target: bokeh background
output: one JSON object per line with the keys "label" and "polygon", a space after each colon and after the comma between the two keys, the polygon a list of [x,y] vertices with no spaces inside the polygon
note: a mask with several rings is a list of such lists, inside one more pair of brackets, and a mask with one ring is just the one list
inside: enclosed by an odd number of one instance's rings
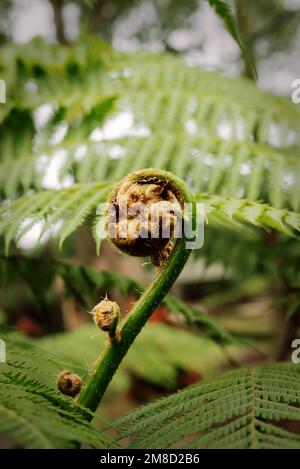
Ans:
{"label": "bokeh background", "polygon": [[[166,304],[157,310],[114,381],[105,399],[105,414],[110,417],[116,417],[126,410],[198,381],[219,371],[247,363],[258,362],[279,354],[286,359],[286,343],[281,346],[282,312],[278,305],[274,306],[273,281],[265,272],[250,274],[253,259],[246,246],[244,259],[235,259],[239,267],[238,275],[225,265],[216,261],[217,251],[211,260],[199,258],[187,266],[173,290],[177,297],[215,317],[229,334],[257,340],[256,347],[227,347],[203,337],[189,334],[185,327],[174,329],[173,319]],[[76,358],[84,357],[85,365],[92,362],[104,343],[102,336],[94,336],[87,353],[84,344],[91,339],[91,322],[87,313],[88,305],[93,306],[107,293],[120,304],[122,311],[129,311],[135,298],[134,291],[140,287],[116,276],[133,274],[136,282],[146,285],[154,275],[148,265],[142,266],[140,260],[129,259],[116,253],[107,241],[102,243],[100,256],[96,255],[95,246],[89,227],[85,222],[65,245],[63,260],[54,241],[55,231],[40,240],[42,225],[36,224],[19,240],[19,247],[25,255],[32,256],[31,265],[16,257],[12,260],[11,271],[6,264],[5,286],[1,291],[0,321],[3,325],[16,328],[27,336],[36,338],[41,346],[74,360],[73,348],[76,343]],[[252,73],[244,62],[240,50],[206,1],[198,0],[96,0],[92,1],[34,0],[0,0],[0,49],[7,44],[24,44],[39,37],[49,43],[67,47],[85,35],[94,35],[102,38],[119,52],[153,51],[181,56],[188,65],[198,65],[207,70],[221,70],[226,77],[243,76],[253,81]],[[290,98],[292,81],[300,76],[300,0],[237,0],[231,4],[235,10],[240,31],[254,58],[258,74],[257,84],[259,88]],[[42,183],[44,189],[57,189],[68,186],[70,181],[59,182],[60,158],[59,153],[49,165]],[[112,137],[117,136],[130,126],[128,114],[123,113],[106,132]],[[36,117],[41,123],[47,118],[49,110],[46,105]],[[53,257],[67,262],[58,275]],[[115,272],[115,277],[103,274],[100,280],[94,281],[95,272]],[[293,259],[293,245],[287,247],[287,259]],[[43,269],[44,263],[52,264],[53,269]],[[61,278],[68,279],[67,292]],[[68,338],[55,334],[68,332]],[[0,445],[10,444],[4,439]]]}

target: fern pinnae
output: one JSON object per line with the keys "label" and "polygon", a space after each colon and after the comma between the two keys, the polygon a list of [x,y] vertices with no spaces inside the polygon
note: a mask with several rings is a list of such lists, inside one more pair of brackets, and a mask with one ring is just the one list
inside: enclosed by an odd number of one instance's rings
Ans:
{"label": "fern pinnae", "polygon": [[[69,400],[60,396],[54,388],[52,378],[63,365],[62,363],[45,354],[25,341],[16,341],[6,334],[5,339],[10,344],[8,362],[0,369],[1,395],[0,418],[2,424],[1,429],[6,428],[7,432],[13,439],[27,447],[37,447],[41,448],[52,447],[69,447],[74,446],[74,441],[81,441],[96,447],[102,446],[110,441],[104,434],[86,421],[84,416],[88,411],[72,404]],[[20,351],[22,357],[20,362]]]}
{"label": "fern pinnae", "polygon": [[[207,421],[211,423],[214,416],[215,408],[224,404],[223,416],[225,421],[227,419],[225,406],[230,405],[231,400],[237,402],[237,396],[240,400],[239,405],[248,405],[247,394],[241,395],[240,388],[237,391],[233,390],[232,396],[228,397],[228,393],[215,393],[215,395],[206,394],[200,398],[199,396],[191,397],[186,401],[184,405],[179,404],[173,408],[162,412],[159,417],[159,425],[154,430],[159,433],[154,437],[158,440],[163,437],[163,433],[167,434],[171,443],[174,435],[178,439],[189,432],[193,433],[194,428],[196,433],[207,427]],[[145,421],[142,428],[136,425],[136,433],[143,429],[143,433],[141,436],[143,443],[147,437],[154,438],[153,429],[154,420],[148,419],[148,426],[144,427]],[[170,419],[171,415],[176,415],[178,410],[178,415],[176,419]],[[134,444],[138,443],[139,437],[134,438]],[[230,410],[230,419],[232,410]],[[224,394],[223,399],[221,394]],[[151,430],[148,429],[150,425]]]}
{"label": "fern pinnae", "polygon": [[232,37],[238,45],[243,55],[245,63],[248,65],[249,69],[254,80],[257,78],[257,74],[254,60],[251,53],[248,49],[247,44],[245,44],[240,36],[236,21],[234,16],[229,5],[225,1],[221,0],[208,0],[208,2],[213,9],[214,9],[216,13],[223,22],[226,28]]}
{"label": "fern pinnae", "polygon": [[[16,241],[18,242],[24,234],[30,230],[34,225],[40,221],[46,221],[48,215],[51,214],[52,209],[57,207],[64,195],[63,191],[45,191],[41,193],[41,198],[45,197],[46,199],[42,205],[40,210],[36,210],[35,206],[35,202],[38,202],[39,197],[40,193],[38,194],[32,195],[32,203],[31,208],[33,209],[31,214],[27,216],[31,218],[30,222],[26,226],[19,230],[16,237]],[[44,225],[41,231],[39,239],[41,239],[43,235],[47,230]]]}
{"label": "fern pinnae", "polygon": [[[18,187],[18,183],[21,179],[24,171],[24,168],[22,159],[16,161],[10,172],[5,171],[6,179],[4,182],[3,187],[4,192],[8,197],[13,195]],[[23,190],[25,190],[26,192],[26,187],[23,186]],[[33,160],[27,162],[32,164]]]}
{"label": "fern pinnae", "polygon": [[95,163],[95,156],[94,159],[90,153],[89,155],[85,155],[79,166],[78,164],[75,171],[76,179],[79,183],[89,181],[89,177],[92,172],[93,167],[97,166]]}
{"label": "fern pinnae", "polygon": [[[182,133],[159,132],[146,137],[140,137],[130,136],[126,138],[116,139],[99,144],[87,142],[87,153],[81,161],[76,161],[75,149],[69,150],[60,172],[60,181],[65,176],[71,174],[75,176],[75,180],[83,182],[87,181],[104,180],[112,176],[117,179],[124,176],[131,169],[139,169],[148,166],[150,161],[153,167],[166,167],[179,176],[183,174],[182,165],[186,166],[187,171],[191,173],[190,177],[196,190],[211,193],[215,192],[240,196],[242,191],[249,199],[256,200],[260,198],[266,201],[280,197],[280,202],[274,204],[280,206],[295,206],[299,197],[296,178],[292,176],[299,166],[297,157],[277,151],[269,147],[252,142],[245,144],[231,139],[223,141],[218,138],[201,138]],[[33,155],[10,163],[4,162],[1,169],[4,173],[15,174],[9,190],[12,194],[25,183],[23,177],[27,171],[31,181],[27,180],[23,190],[30,185],[38,190],[46,167],[38,173],[33,164],[34,160]],[[113,145],[117,145],[124,154],[120,160],[113,160],[109,155]],[[248,174],[243,175],[240,169],[240,165],[243,160],[247,166]],[[234,167],[234,174],[227,168],[230,158]],[[272,168],[276,168],[276,184],[271,172]],[[171,149],[162,143],[167,139],[169,140]],[[4,182],[4,189],[11,178],[5,178]],[[26,171],[21,171],[22,164],[26,166]],[[189,153],[196,156],[189,158]],[[212,165],[212,158],[216,158]],[[173,154],[178,155],[174,159]]]}
{"label": "fern pinnae", "polygon": [[[113,173],[113,169],[111,164],[112,160],[110,156],[105,154],[104,154],[100,156],[100,163],[99,160],[99,156],[95,154],[94,161],[96,160],[96,164],[92,167],[92,174],[94,174],[95,178],[95,180],[104,181],[106,180],[109,175]],[[91,176],[91,180],[93,179]]]}
{"label": "fern pinnae", "polygon": [[[60,202],[60,206],[55,206],[55,211],[51,212],[48,209],[48,218],[43,228],[43,234],[52,226],[62,217],[71,212],[73,216],[76,215],[78,206],[83,199],[85,204],[85,198],[94,192],[95,188],[101,188],[101,186],[105,186],[105,184],[94,183],[94,184],[81,185],[73,186],[68,189],[63,189],[58,196]],[[99,198],[99,203],[101,202],[101,198]]]}
{"label": "fern pinnae", "polygon": [[[241,179],[241,171],[242,165],[246,159],[247,157],[247,151],[244,147],[240,147],[231,169],[230,174],[228,176],[227,195],[230,196],[235,196],[240,193],[241,189],[243,190],[243,186],[239,184],[239,183]],[[244,193],[242,193],[241,196],[244,196]]]}
{"label": "fern pinnae", "polygon": [[[153,429],[153,426],[151,426],[152,431],[143,430],[142,444],[150,445],[155,447],[162,443],[164,447],[168,447],[173,443],[188,435],[204,430],[208,427],[219,423],[220,416],[216,418],[216,408],[222,409],[222,422],[235,417],[235,412],[230,405],[234,403],[237,405],[241,413],[246,412],[249,407],[249,401],[248,396],[242,397],[239,390],[236,397],[233,392],[233,395],[229,397],[219,398],[215,401],[209,402],[204,404],[204,400],[195,399],[195,403],[196,407],[188,405],[180,410],[180,415],[174,420],[167,422],[160,428]],[[133,440],[133,447],[138,443],[139,439],[138,437]],[[184,414],[185,410],[189,413],[186,415]],[[148,434],[150,441],[147,441]]]}
{"label": "fern pinnae", "polygon": [[[7,255],[11,243],[17,234],[18,234],[21,223],[31,216],[32,214],[35,215],[51,197],[51,193],[45,192],[34,198],[34,197],[30,195],[23,198],[18,199],[15,203],[12,203],[12,208],[13,210],[11,214],[9,209],[7,213],[4,212],[5,221],[0,227],[0,231],[4,234],[5,246],[5,252]],[[9,207],[5,207],[6,210]]]}
{"label": "fern pinnae", "polygon": [[[298,397],[291,394],[286,390],[285,385],[290,375],[297,377],[299,382],[299,371],[295,366],[287,364],[275,364],[234,371],[209,381],[197,384],[161,401],[161,409],[158,402],[147,406],[141,410],[132,413],[132,421],[130,414],[119,421],[122,427],[121,434],[128,435],[139,434],[131,440],[130,447],[141,447],[145,444],[149,447],[167,447],[178,443],[188,437],[188,447],[198,447],[265,447],[269,444],[279,447],[285,447],[299,445],[299,438],[272,423],[285,418],[289,420],[300,420],[299,410],[294,404],[298,402]],[[260,398],[260,393],[267,389],[272,377],[282,384],[277,392],[264,398]],[[217,393],[213,389],[218,382],[220,387]],[[188,398],[194,400],[194,404],[188,405]],[[268,427],[264,427],[266,417],[269,421]],[[221,382],[226,376],[227,386]],[[142,432],[137,432],[138,428],[143,428]],[[145,416],[146,418],[146,427],[144,430]],[[296,389],[291,383],[291,389]]]}
{"label": "fern pinnae", "polygon": [[201,148],[196,151],[192,148],[193,151],[191,161],[191,167],[190,169],[191,175],[190,175],[192,183],[192,187],[194,191],[204,192],[204,187],[202,186],[206,183],[203,180],[203,176],[204,156],[209,153],[209,149],[211,144],[211,140],[207,138],[203,141],[203,145],[201,145]]}
{"label": "fern pinnae", "polygon": [[161,152],[159,152],[158,157],[154,160],[156,168],[163,169],[169,166],[169,162],[172,157],[174,153],[174,141],[171,135],[166,135],[165,139],[163,140],[162,145]]}
{"label": "fern pinnae", "polygon": [[213,429],[213,431],[208,431],[207,434],[195,437],[191,442],[186,445],[186,448],[191,448],[193,449],[206,447],[219,442],[222,436],[226,436],[232,434],[238,429],[248,424],[250,418],[249,414],[244,416],[240,417],[227,424],[226,424],[219,428]]}
{"label": "fern pinnae", "polygon": [[223,143],[219,145],[219,148],[216,155],[216,160],[213,166],[210,178],[208,184],[207,189],[209,193],[215,193],[217,192],[217,188],[222,178],[223,173],[222,169],[223,159],[223,155],[227,153],[227,148],[229,144],[225,142]]}
{"label": "fern pinnae", "polygon": [[84,221],[88,214],[90,214],[91,210],[104,200],[108,192],[108,189],[101,189],[95,193],[92,193],[89,197],[85,197],[83,203],[79,204],[75,216],[72,217],[70,221],[66,223],[60,233],[59,247],[61,248],[66,238],[78,228]]}
{"label": "fern pinnae", "polygon": [[[154,152],[155,148],[153,139],[150,139],[146,141],[144,145],[143,144],[140,150],[138,150],[136,146],[133,151],[132,149],[131,152],[131,158],[128,153],[128,156],[124,158],[130,158],[132,164],[130,167],[134,170],[138,170],[144,167],[148,167],[151,160],[156,156]],[[138,159],[137,156],[137,151],[138,153]]]}
{"label": "fern pinnae", "polygon": [[[172,395],[172,406],[170,406],[167,400],[160,400],[151,404],[151,408],[148,406],[144,406],[125,416],[120,418],[119,421],[120,426],[125,426],[124,435],[128,436],[132,433],[139,431],[144,428],[148,428],[152,421],[156,419],[163,422],[176,414],[177,410],[179,414],[199,406],[199,403],[203,403],[207,400],[212,401],[228,394],[228,387],[235,389],[240,393],[239,385],[232,385],[232,376],[230,373],[229,376],[219,381],[216,377],[214,381],[214,385],[204,381],[200,396],[195,385],[177,393]],[[136,424],[131,427],[127,427],[128,421]],[[244,384],[250,384],[250,378],[248,377]],[[159,417],[155,412],[160,409]]]}
{"label": "fern pinnae", "polygon": [[247,198],[250,200],[257,200],[261,192],[261,188],[265,182],[264,177],[265,165],[266,157],[263,151],[255,156],[255,164],[254,164],[249,178],[249,182],[247,190]]}
{"label": "fern pinnae", "polygon": [[17,440],[26,447],[37,448],[42,448],[49,449],[54,447],[52,443],[36,426],[29,417],[26,419],[13,409],[4,407],[0,403],[0,416],[1,430],[12,436],[17,435]]}
{"label": "fern pinnae", "polygon": [[266,434],[271,434],[279,436],[285,438],[293,440],[299,444],[300,439],[300,435],[281,428],[275,425],[266,422],[260,421],[257,426],[260,429]]}
{"label": "fern pinnae", "polygon": [[278,158],[276,162],[275,160],[270,171],[269,198],[271,204],[276,208],[281,208],[283,205],[282,183],[283,183],[282,179],[283,169],[283,163],[282,159]]}

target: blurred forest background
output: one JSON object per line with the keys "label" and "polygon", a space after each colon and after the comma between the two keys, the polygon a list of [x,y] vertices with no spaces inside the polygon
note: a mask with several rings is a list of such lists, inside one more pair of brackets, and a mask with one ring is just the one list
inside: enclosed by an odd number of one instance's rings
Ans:
{"label": "blurred forest background", "polygon": [[[285,241],[273,250],[273,233],[265,237],[262,245],[244,245],[235,251],[233,236],[230,251],[226,253],[220,240],[207,240],[208,250],[188,264],[173,290],[177,297],[215,318],[228,334],[250,342],[253,346],[227,346],[226,338],[218,344],[205,337],[189,334],[185,327],[175,329],[173,316],[169,314],[170,305],[164,304],[154,314],[120,372],[117,376],[105,400],[105,411],[111,418],[120,415],[123,411],[200,380],[220,370],[272,359],[287,359],[290,355],[290,342],[299,323],[283,333],[286,309],[289,305],[276,302],[275,281],[279,251],[286,248],[287,264],[294,269],[299,249],[292,243],[285,245]],[[97,337],[87,354],[84,345],[91,335],[88,312],[106,293],[120,304],[122,311],[129,310],[140,284],[147,285],[154,274],[138,260],[119,255],[105,240],[102,244],[100,257],[96,254],[95,243],[87,223],[83,223],[65,243],[62,254],[52,236],[44,237],[38,242],[42,228],[36,224],[19,239],[19,247],[25,257],[20,259],[16,247],[2,266],[3,287],[1,294],[0,324],[16,328],[24,333],[39,340],[41,345],[72,359],[72,348],[76,343],[76,355],[83,356],[86,363],[91,363],[105,340]],[[181,56],[188,65],[198,65],[207,70],[222,69],[225,76],[234,77],[243,76],[254,82],[253,73],[245,63],[239,49],[207,2],[200,0],[94,0],[85,1],[41,0],[1,0],[0,29],[0,43],[2,48],[8,44],[22,44],[41,36],[48,43],[69,47],[81,37],[92,35],[102,38],[118,51],[130,53],[140,51],[168,52],[174,56]],[[259,88],[290,98],[292,81],[300,76],[300,0],[234,0],[231,4],[235,12],[241,35],[254,57],[258,75],[257,84]],[[58,179],[59,165],[55,159],[49,166],[43,181],[43,189],[58,189],[62,187]],[[257,257],[262,256],[266,246],[271,252],[266,269],[257,269]],[[119,131],[127,126],[126,115],[116,123]],[[52,333],[71,332],[64,339]],[[299,306],[292,303],[291,316]],[[126,280],[126,276],[134,277],[136,283]],[[156,370],[158,361],[162,363],[160,370]],[[96,280],[95,272],[103,274]],[[136,360],[143,355],[143,361]]]}
{"label": "blurred forest background", "polygon": [[[101,36],[117,50],[131,52],[143,50],[152,51],[167,51],[184,56],[187,63],[198,64],[208,69],[222,68],[230,76],[249,73],[244,68],[238,47],[225,30],[222,24],[206,1],[196,0],[100,0],[78,1],[48,0],[1,0],[0,38],[2,44],[6,42],[24,43],[39,35],[51,43],[57,42],[63,45],[72,43],[83,30]],[[300,0],[236,0],[229,2],[235,9],[241,34],[253,54],[258,72],[258,83],[260,87],[282,95],[290,95],[292,81],[300,75],[299,51],[300,37]]]}

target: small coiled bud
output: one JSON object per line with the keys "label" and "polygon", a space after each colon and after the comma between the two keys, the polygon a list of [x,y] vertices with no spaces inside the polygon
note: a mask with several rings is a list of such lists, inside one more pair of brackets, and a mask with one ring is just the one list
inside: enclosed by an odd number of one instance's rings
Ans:
{"label": "small coiled bud", "polygon": [[120,338],[118,326],[118,322],[120,317],[120,310],[118,305],[116,302],[110,301],[107,297],[101,301],[93,308],[92,312],[94,323],[103,331],[108,332],[111,339],[119,342]]}
{"label": "small coiled bud", "polygon": [[79,393],[82,388],[83,384],[83,382],[82,378],[78,375],[70,371],[66,370],[64,370],[58,375],[57,380],[57,386],[60,392],[65,395],[72,397],[74,397]]}

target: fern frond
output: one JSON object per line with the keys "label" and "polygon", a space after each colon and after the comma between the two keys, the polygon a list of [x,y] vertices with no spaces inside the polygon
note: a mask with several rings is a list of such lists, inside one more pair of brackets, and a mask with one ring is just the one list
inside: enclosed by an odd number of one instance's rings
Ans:
{"label": "fern frond", "polygon": [[240,48],[241,51],[244,57],[245,62],[248,66],[254,78],[257,78],[257,74],[255,64],[252,56],[246,45],[241,38],[236,23],[235,18],[231,10],[229,5],[225,1],[221,0],[207,0],[216,13],[220,18],[223,22],[226,28]]}
{"label": "fern frond", "polygon": [[[118,288],[123,297],[132,296],[139,298],[144,288],[137,281],[118,272],[103,271],[99,272],[88,266],[81,266],[53,260],[49,262],[41,259],[33,259],[25,257],[0,257],[0,283],[7,288],[21,280],[27,285],[38,303],[41,298],[46,298],[52,287],[56,275],[61,276],[64,284],[66,296],[70,294],[75,297],[79,304],[88,310],[92,308],[96,299],[100,294],[105,295],[111,292],[112,288]],[[193,328],[203,336],[210,338],[218,344],[223,345],[237,344],[237,340],[225,330],[223,326],[214,318],[170,294],[164,298],[162,303],[173,316],[177,325],[187,325]]]}
{"label": "fern frond", "polygon": [[[260,91],[251,83],[246,80],[227,78],[216,72],[209,72],[193,67],[183,67],[181,61],[175,58],[165,55],[158,60],[158,56],[146,54],[138,56],[129,56],[116,68],[119,72],[118,78],[126,90],[127,106],[132,110],[135,117],[135,124],[146,124],[154,133],[160,129],[187,132],[189,126],[188,122],[193,122],[194,132],[198,135],[215,135],[226,130],[232,139],[237,138],[244,141],[254,141],[280,147],[287,147],[291,145],[299,145],[298,135],[300,120],[299,109],[288,100],[276,97],[268,93]],[[126,69],[126,74],[122,73],[122,64]],[[151,92],[151,106],[148,97]]]}
{"label": "fern frond", "polygon": [[5,250],[8,251],[10,243],[14,238],[18,239],[39,221],[44,222],[42,235],[59,221],[63,221],[63,227],[60,238],[60,243],[78,227],[97,206],[105,201],[107,193],[111,187],[111,183],[92,183],[90,184],[75,185],[69,188],[58,191],[45,191],[31,195],[26,195],[9,204],[3,205],[0,209],[1,222],[0,225],[0,234],[4,235],[5,241]]}
{"label": "fern frond", "polygon": [[122,438],[131,437],[130,447],[139,448],[158,448],[181,447],[185,446],[197,448],[296,448],[300,448],[300,438],[298,434],[288,429],[286,422],[299,422],[300,418],[299,404],[300,400],[299,382],[300,378],[300,367],[287,363],[261,366],[234,371],[190,387],[171,396],[139,409],[122,418],[118,422]]}
{"label": "fern frond", "polygon": [[[31,110],[49,102],[54,109],[70,125],[68,141],[78,142],[79,136],[87,138],[88,133],[92,131],[94,121],[100,126],[103,120],[112,110],[113,101],[118,97],[115,107],[115,111],[133,113],[133,126],[136,130],[140,124],[155,133],[161,129],[187,134],[191,132],[201,136],[210,135],[235,138],[245,141],[255,141],[279,147],[298,145],[299,125],[300,116],[298,108],[288,101],[260,91],[252,84],[240,79],[229,79],[220,74],[186,66],[179,59],[166,55],[152,55],[148,54],[128,55],[116,54],[111,50],[109,54],[102,44],[93,45],[88,41],[85,47],[77,44],[68,52],[62,52],[54,46],[47,46],[37,42],[22,48],[12,49],[2,55],[2,68],[8,71],[8,83],[12,84],[10,90],[12,106],[2,119],[2,129],[1,142],[8,140],[12,145],[17,143],[12,139],[5,123],[15,122],[15,107],[28,114],[24,120],[33,128]],[[31,79],[36,88],[33,96],[27,89]],[[6,145],[1,152],[6,157],[13,152]],[[41,61],[40,47],[45,48],[45,58],[50,61]],[[98,116],[94,109],[101,110],[100,119],[88,118]],[[103,54],[103,61],[99,55],[99,49]],[[76,132],[71,130],[75,124]],[[22,70],[17,70],[22,63]]]}
{"label": "fern frond", "polygon": [[[44,221],[43,233],[52,227],[61,219],[63,226],[60,237],[60,243],[78,227],[99,204],[105,202],[107,194],[113,183],[106,183],[95,183],[77,184],[69,188],[56,191],[46,191],[21,197],[14,202],[3,204],[0,210],[1,221],[0,226],[0,235],[4,236],[6,253],[8,252],[9,246],[13,239],[17,240],[35,224],[39,221]],[[266,204],[239,199],[216,196],[206,196],[198,195],[197,200],[205,204],[205,212],[209,223],[224,226],[230,229],[242,229],[243,224],[275,230],[290,235],[300,230],[300,215],[285,209],[277,209]]]}
{"label": "fern frond", "polygon": [[[44,177],[52,160],[57,158],[57,151],[65,151],[61,158],[58,180],[63,185],[65,176],[73,177],[75,182],[88,182],[122,177],[132,170],[150,166],[169,169],[180,177],[187,175],[188,180],[196,191],[263,200],[278,208],[288,206],[297,211],[300,205],[300,196],[296,175],[299,171],[297,149],[300,124],[300,110],[288,101],[260,91],[252,84],[244,80],[225,78],[220,74],[186,66],[179,59],[166,55],[141,54],[132,56],[114,53],[100,41],[89,39],[86,44],[76,44],[67,51],[36,41],[26,46],[4,49],[0,62],[9,82],[10,108],[5,107],[1,121],[0,174],[1,192],[4,197],[13,198],[31,189],[39,190],[44,186]],[[133,121],[124,139],[105,140],[105,124],[112,125],[123,111]],[[211,2],[224,17],[231,32],[235,34],[230,13],[223,1]],[[44,105],[49,106],[52,115],[41,129],[36,117]],[[95,144],[90,140],[94,128],[103,132],[103,139]],[[60,125],[65,125],[65,134],[56,145],[53,139]],[[80,146],[84,147],[85,155],[77,153]],[[295,156],[289,156],[290,148],[294,148]],[[19,138],[14,139],[16,128]],[[41,49],[44,55],[41,61]]]}
{"label": "fern frond", "polygon": [[232,222],[234,226],[238,226],[240,222],[270,230],[271,229],[290,235],[300,230],[300,214],[284,209],[278,209],[263,203],[254,202],[242,199],[230,198],[225,199],[224,197],[216,196],[207,196],[197,195],[196,199],[200,202],[204,203],[205,207],[205,213],[209,222],[229,228]]}
{"label": "fern frond", "polygon": [[79,406],[75,406],[71,400],[60,395],[56,388],[56,377],[61,370],[74,365],[55,358],[50,352],[46,355],[42,350],[33,345],[10,334],[2,333],[1,337],[5,338],[7,353],[7,364],[1,364],[0,373],[0,413],[1,431],[23,446],[30,448],[59,448],[74,447],[75,441],[97,447],[107,445],[109,439],[93,424],[88,423],[86,419],[87,411]]}
{"label": "fern frond", "polygon": [[[64,139],[57,147],[60,152],[64,150],[57,176],[58,183],[63,186],[66,176],[71,177],[77,182],[104,181],[112,177],[119,178],[124,177],[128,172],[146,167],[164,168],[171,171],[179,177],[187,180],[192,188],[198,191],[228,196],[243,197],[253,200],[262,200],[270,203],[277,208],[290,207],[297,212],[300,207],[300,193],[296,175],[300,172],[300,165],[298,156],[264,145],[251,142],[241,142],[237,140],[224,140],[213,138],[204,138],[187,135],[172,134],[165,132],[159,132],[147,137],[131,137],[109,140],[93,143],[83,138],[80,142],[86,142],[80,147],[74,141],[71,146]],[[12,198],[31,189],[40,190],[47,175],[48,165],[58,159],[56,146],[51,148],[40,148],[47,157],[47,164],[39,164],[42,159],[36,153],[36,158],[26,156],[9,161],[6,157],[0,164],[0,185],[3,197]],[[78,149],[83,148],[83,156],[78,159]]]}

